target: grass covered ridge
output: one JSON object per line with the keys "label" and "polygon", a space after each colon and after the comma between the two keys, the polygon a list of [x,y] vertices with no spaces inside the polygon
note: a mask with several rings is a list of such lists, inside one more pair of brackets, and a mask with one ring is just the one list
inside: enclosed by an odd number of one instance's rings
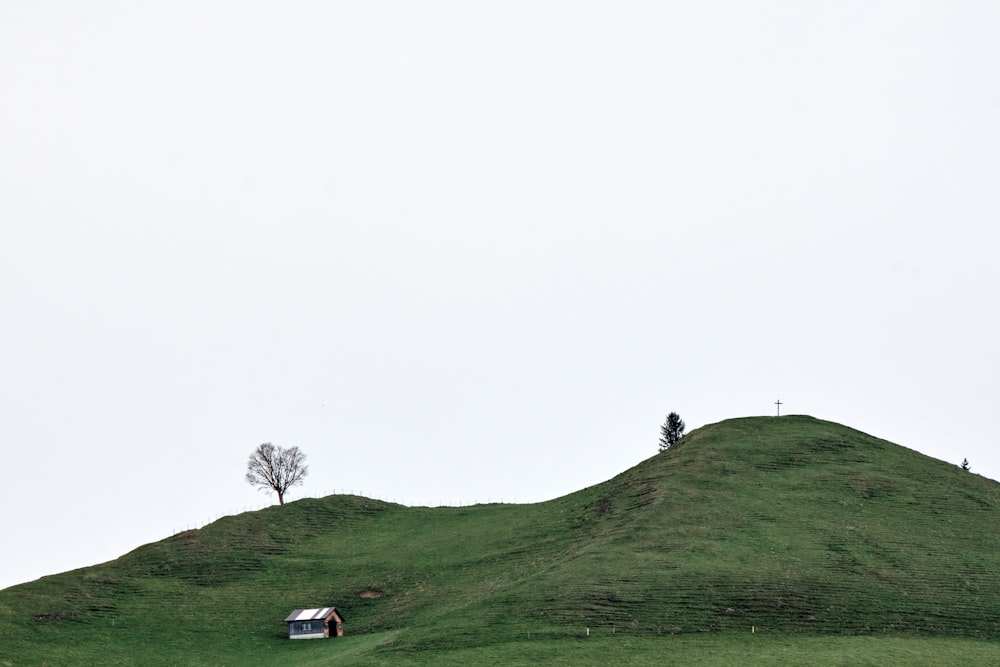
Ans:
{"label": "grass covered ridge", "polygon": [[[858,646],[874,635],[886,639],[877,646],[905,653],[899,638],[954,638],[933,645],[942,650],[997,655],[1000,627],[1000,484],[837,424],[799,416],[729,420],[690,432],[679,444],[604,483],[552,501],[530,505],[484,505],[456,508],[412,508],[351,496],[308,499],[236,516],[140,548],[117,560],[0,591],[0,664],[333,664],[445,664],[464,655],[468,664],[543,662],[556,665],[563,655],[582,665],[622,650],[621,664],[652,664],[663,651],[741,652],[743,663],[793,650],[776,638],[797,638],[817,646]],[[347,635],[342,641],[288,642],[283,618],[294,607],[332,605],[343,611]]]}

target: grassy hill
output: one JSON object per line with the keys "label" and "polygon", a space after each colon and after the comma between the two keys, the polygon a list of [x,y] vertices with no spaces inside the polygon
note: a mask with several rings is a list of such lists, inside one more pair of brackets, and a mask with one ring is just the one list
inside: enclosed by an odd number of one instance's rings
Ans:
{"label": "grassy hill", "polygon": [[[531,505],[484,505],[456,508],[411,508],[348,495],[306,500],[234,516],[135,550],[117,560],[0,591],[0,665],[139,664],[524,664],[662,664],[665,656],[690,664],[773,664],[790,660],[802,664],[900,664],[997,663],[1000,654],[1000,484],[838,424],[799,416],[729,420],[693,431],[674,447],[605,482],[559,499]],[[348,637],[340,640],[289,642],[282,619],[292,608],[335,604],[344,613]]]}

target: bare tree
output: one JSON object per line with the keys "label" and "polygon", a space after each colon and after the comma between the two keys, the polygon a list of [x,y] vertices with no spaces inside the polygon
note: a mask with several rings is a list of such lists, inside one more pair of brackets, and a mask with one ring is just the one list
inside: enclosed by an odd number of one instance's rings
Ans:
{"label": "bare tree", "polygon": [[247,464],[246,480],[251,484],[265,490],[273,490],[278,494],[279,504],[284,504],[284,495],[290,487],[301,484],[308,471],[308,467],[305,463],[305,455],[296,446],[287,449],[268,443],[260,444],[250,457]]}

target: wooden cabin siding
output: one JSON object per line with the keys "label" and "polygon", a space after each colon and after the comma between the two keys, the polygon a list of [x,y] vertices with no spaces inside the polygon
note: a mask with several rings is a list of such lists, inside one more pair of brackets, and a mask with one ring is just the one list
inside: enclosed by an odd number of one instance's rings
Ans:
{"label": "wooden cabin siding", "polygon": [[295,637],[305,635],[309,636],[324,635],[324,621],[321,619],[318,620],[304,621],[298,621],[289,623],[289,637]]}

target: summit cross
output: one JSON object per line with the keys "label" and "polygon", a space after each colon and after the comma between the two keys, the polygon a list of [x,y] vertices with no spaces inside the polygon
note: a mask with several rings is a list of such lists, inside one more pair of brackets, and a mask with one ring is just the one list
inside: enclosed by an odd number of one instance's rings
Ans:
{"label": "summit cross", "polygon": [[783,403],[779,399],[775,401],[775,405],[777,406],[777,416],[780,417],[780,407]]}

